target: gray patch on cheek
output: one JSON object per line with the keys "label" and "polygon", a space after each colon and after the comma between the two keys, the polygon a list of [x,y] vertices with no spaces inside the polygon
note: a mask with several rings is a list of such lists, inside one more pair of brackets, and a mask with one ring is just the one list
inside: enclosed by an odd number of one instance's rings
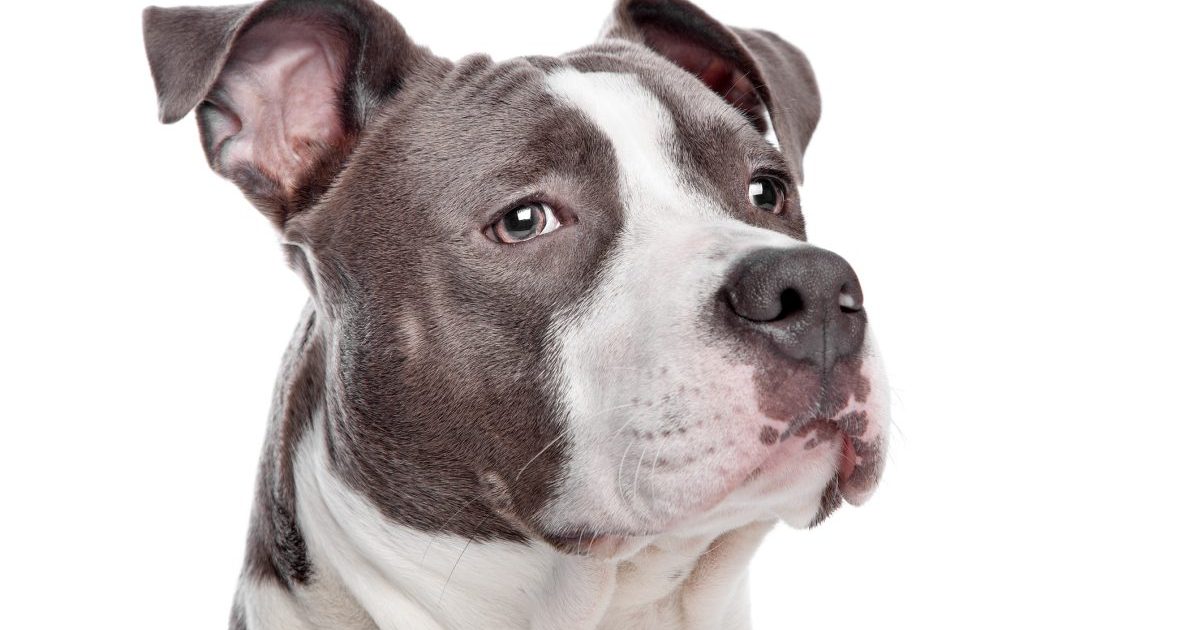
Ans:
{"label": "gray patch on cheek", "polygon": [[[556,314],[586,299],[619,231],[622,215],[611,146],[602,134],[578,112],[557,102],[545,91],[546,68],[564,66],[554,60],[515,60],[498,64],[477,55],[455,66],[436,91],[390,104],[376,120],[340,184],[309,227],[327,266],[335,258],[354,288],[343,291],[336,342],[338,404],[331,410],[330,455],[334,472],[393,521],[418,530],[450,533],[481,539],[524,539],[532,535],[527,523],[553,495],[566,460],[571,437],[563,437],[555,342],[549,336]],[[578,213],[579,222],[528,243],[503,247],[482,234],[492,215],[528,194],[546,194],[556,206]]]}

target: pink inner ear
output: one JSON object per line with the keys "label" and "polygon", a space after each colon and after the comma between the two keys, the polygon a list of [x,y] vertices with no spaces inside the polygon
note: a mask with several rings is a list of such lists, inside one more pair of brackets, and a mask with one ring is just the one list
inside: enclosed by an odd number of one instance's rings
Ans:
{"label": "pink inner ear", "polygon": [[293,193],[302,184],[301,179],[319,158],[322,149],[342,143],[346,136],[338,97],[348,53],[347,46],[326,27],[292,19],[275,19],[256,25],[241,37],[209,98],[217,105],[217,113],[209,119],[211,142],[216,151],[214,158],[217,170],[227,175],[246,166],[253,167],[277,183],[285,194]]}
{"label": "pink inner ear", "polygon": [[750,77],[738,67],[736,62],[718,54],[706,46],[686,37],[682,37],[658,28],[645,28],[644,33],[649,46],[681,67],[695,75],[711,89],[729,103],[746,114],[760,131],[766,131],[767,111]]}

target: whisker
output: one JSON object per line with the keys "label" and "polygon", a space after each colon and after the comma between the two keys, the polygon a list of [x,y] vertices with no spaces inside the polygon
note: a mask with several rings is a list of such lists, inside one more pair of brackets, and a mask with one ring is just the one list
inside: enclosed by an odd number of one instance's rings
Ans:
{"label": "whisker", "polygon": [[644,460],[644,456],[649,447],[649,443],[643,448],[639,458],[637,467],[635,469],[635,474],[632,485],[630,488],[631,500],[636,495],[641,466]]}
{"label": "whisker", "polygon": [[726,543],[727,537],[721,539],[716,541],[712,544],[703,552],[697,557],[697,561],[701,558],[714,551]]}
{"label": "whisker", "polygon": [[650,475],[651,505],[657,505],[657,486],[654,481],[657,464],[660,457],[663,446],[666,442],[666,439],[660,439],[652,462],[652,466]]}
{"label": "whisker", "polygon": [[[559,440],[566,436],[570,429],[570,427],[565,428],[553,439],[528,461],[520,470],[515,477],[514,481],[519,480],[522,474],[534,461],[548,450]],[[581,421],[588,420],[600,415],[621,409],[636,406],[632,402],[607,408],[580,419]],[[632,416],[617,432],[621,432],[633,419]]]}
{"label": "whisker", "polygon": [[[546,452],[556,443],[568,434],[570,427],[564,429],[552,439],[522,467],[514,477],[514,482],[518,480],[528,467],[537,459]],[[443,521],[438,530],[442,529],[467,508],[481,498],[476,496],[462,503],[456,511]],[[591,414],[582,420],[587,420],[599,415],[624,408],[635,406],[635,403],[627,403],[610,407]],[[419,562],[419,566],[423,567],[428,554],[437,536],[436,529],[430,536]],[[633,420],[632,416],[618,431],[622,430]]]}
{"label": "whisker", "polygon": [[450,523],[467,507],[480,499],[480,497],[476,496],[462,503],[456,511],[443,521],[441,525],[430,534],[429,541],[423,552],[418,565],[423,568],[425,560],[437,536],[437,531],[443,529]]}
{"label": "whisker", "polygon": [[[461,561],[472,541],[472,537],[468,537],[453,566],[439,594],[438,603],[440,605],[443,597],[457,567]],[[472,536],[479,530],[477,525],[475,532],[472,533]]]}
{"label": "whisker", "polygon": [[634,441],[630,439],[620,459],[618,469],[617,482],[618,494],[624,497],[623,488],[623,472],[624,462],[628,454],[634,443]]}
{"label": "whisker", "polygon": [[559,432],[557,436],[551,440],[520,469],[514,479],[514,481],[519,480],[524,471],[539,457],[552,447],[556,443],[568,434],[569,428],[566,428]]}

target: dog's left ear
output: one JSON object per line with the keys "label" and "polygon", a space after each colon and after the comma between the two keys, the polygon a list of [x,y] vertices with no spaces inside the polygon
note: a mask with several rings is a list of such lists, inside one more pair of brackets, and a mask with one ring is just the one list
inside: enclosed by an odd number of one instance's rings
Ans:
{"label": "dog's left ear", "polygon": [[762,132],[767,133],[772,128],[798,179],[802,178],[802,158],[820,115],[820,97],[811,67],[803,53],[773,33],[725,26],[686,0],[619,0],[603,35],[642,43],[693,74],[740,111]]}

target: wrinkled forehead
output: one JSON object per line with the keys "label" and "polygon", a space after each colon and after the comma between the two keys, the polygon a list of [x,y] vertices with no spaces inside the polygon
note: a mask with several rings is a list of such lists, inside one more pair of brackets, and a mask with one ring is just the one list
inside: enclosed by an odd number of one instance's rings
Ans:
{"label": "wrinkled forehead", "polygon": [[[635,146],[660,148],[678,181],[702,189],[718,170],[743,169],[747,159],[784,166],[782,159],[738,112],[691,75],[644,48],[623,42],[607,42],[560,57],[527,57],[496,63],[483,56],[463,59],[447,76],[387,122],[388,136],[399,144],[390,153],[406,153],[403,166],[424,167],[428,177],[453,177],[470,203],[487,206],[506,203],[506,197],[531,186],[572,184],[611,180],[621,158],[646,158],[646,151],[630,151]],[[450,181],[438,184],[445,193],[457,189]],[[662,163],[641,166],[662,168]]]}

